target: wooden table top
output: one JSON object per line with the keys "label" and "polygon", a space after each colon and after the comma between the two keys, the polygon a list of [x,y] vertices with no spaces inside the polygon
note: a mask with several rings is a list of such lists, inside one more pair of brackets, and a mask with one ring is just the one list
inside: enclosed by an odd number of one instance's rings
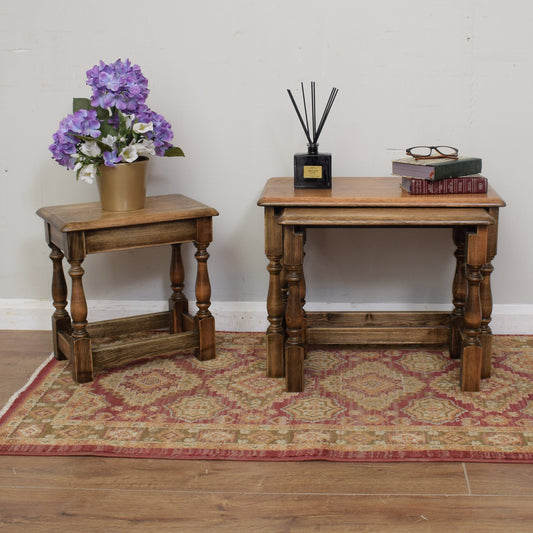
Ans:
{"label": "wooden table top", "polygon": [[124,212],[115,212],[102,210],[99,202],[95,202],[44,207],[38,210],[37,214],[54,227],[64,232],[80,231],[120,227],[205,217],[209,217],[219,215],[215,209],[180,194],[147,197],[144,209]]}
{"label": "wooden table top", "polygon": [[332,179],[332,189],[294,189],[294,178],[273,178],[269,179],[258,201],[258,206],[343,207],[502,207],[506,204],[490,185],[487,194],[411,195],[400,187],[401,177],[338,177]]}

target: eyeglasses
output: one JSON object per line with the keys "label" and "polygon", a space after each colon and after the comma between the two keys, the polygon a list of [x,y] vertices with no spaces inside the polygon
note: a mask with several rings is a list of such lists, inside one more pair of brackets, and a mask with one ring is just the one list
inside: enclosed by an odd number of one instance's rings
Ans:
{"label": "eyeglasses", "polygon": [[[458,159],[458,149],[450,146],[415,146],[410,148],[406,149],[406,154],[416,159],[443,158],[449,158]],[[433,155],[434,151],[437,154]]]}

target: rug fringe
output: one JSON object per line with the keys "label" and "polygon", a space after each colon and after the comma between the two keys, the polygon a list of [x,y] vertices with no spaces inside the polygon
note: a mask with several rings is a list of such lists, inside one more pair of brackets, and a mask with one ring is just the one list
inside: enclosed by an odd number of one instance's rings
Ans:
{"label": "rug fringe", "polygon": [[25,385],[13,394],[8,401],[0,411],[0,421],[7,412],[8,412],[10,408],[19,397],[22,394],[29,388],[45,367],[54,357],[54,355],[52,352],[48,357],[33,373]]}

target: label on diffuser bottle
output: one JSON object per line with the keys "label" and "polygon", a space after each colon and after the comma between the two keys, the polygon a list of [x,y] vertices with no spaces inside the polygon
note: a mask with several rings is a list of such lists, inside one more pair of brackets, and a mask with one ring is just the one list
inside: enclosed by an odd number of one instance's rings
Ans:
{"label": "label on diffuser bottle", "polygon": [[306,179],[321,179],[322,177],[322,166],[318,166],[314,165],[310,166],[306,164],[303,168],[303,178]]}

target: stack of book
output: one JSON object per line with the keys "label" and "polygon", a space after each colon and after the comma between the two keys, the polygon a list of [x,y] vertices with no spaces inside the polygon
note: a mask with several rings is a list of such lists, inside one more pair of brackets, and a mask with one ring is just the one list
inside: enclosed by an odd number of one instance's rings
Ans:
{"label": "stack of book", "polygon": [[481,158],[469,157],[422,159],[416,159],[412,157],[392,161],[392,173],[402,177],[401,187],[408,192],[415,195],[428,194],[463,194],[486,193],[488,188],[487,178],[479,174],[481,170],[482,162]]}

